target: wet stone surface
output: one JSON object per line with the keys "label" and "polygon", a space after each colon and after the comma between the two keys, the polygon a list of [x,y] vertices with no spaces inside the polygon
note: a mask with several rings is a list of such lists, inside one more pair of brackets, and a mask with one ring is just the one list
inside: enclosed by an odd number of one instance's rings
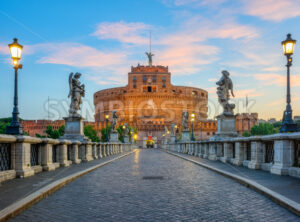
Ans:
{"label": "wet stone surface", "polygon": [[[149,150],[140,150],[135,153],[100,168],[74,181],[47,198],[41,201],[16,217],[12,221],[139,221],[300,221],[298,217],[265,197],[229,179],[192,163],[155,149]],[[143,179],[143,177],[156,178],[161,179]]]}

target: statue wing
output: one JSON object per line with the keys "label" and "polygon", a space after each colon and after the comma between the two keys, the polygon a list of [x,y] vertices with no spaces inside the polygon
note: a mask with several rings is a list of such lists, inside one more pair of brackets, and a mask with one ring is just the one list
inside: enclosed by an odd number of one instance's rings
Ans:
{"label": "statue wing", "polygon": [[69,91],[68,98],[71,97],[73,88],[72,80],[73,78],[73,73],[71,72],[69,76]]}

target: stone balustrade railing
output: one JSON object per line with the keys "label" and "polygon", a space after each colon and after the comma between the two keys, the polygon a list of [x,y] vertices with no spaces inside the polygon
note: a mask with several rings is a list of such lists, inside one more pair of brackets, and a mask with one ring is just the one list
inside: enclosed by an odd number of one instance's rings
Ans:
{"label": "stone balustrade railing", "polygon": [[40,138],[25,136],[0,135],[0,182],[17,177],[20,178],[31,176],[38,172],[55,170],[58,167],[66,167],[72,164],[78,164],[82,162],[89,161],[125,152],[131,151],[133,146],[129,143],[124,143],[112,142],[106,143],[84,142],[45,138]]}
{"label": "stone balustrade railing", "polygon": [[215,141],[203,141],[183,142],[163,144],[163,148],[172,151],[191,155],[211,160],[218,160],[226,163],[230,163],[236,165],[241,165],[253,169],[259,169],[267,171],[274,174],[283,175],[288,175],[300,178],[300,133],[288,133],[284,134],[277,134],[265,136],[241,137],[232,138]]}

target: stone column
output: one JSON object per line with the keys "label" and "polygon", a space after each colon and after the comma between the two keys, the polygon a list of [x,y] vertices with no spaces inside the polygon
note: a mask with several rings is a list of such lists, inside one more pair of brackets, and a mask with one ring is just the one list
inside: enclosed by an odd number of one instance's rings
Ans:
{"label": "stone column", "polygon": [[81,159],[78,157],[80,156],[79,153],[79,146],[82,144],[78,141],[73,141],[72,144],[72,148],[71,157],[72,163],[77,164],[81,163]]}
{"label": "stone column", "polygon": [[104,154],[101,156],[106,157],[107,155],[106,151],[106,147],[105,143],[101,143],[102,154]]}
{"label": "stone column", "polygon": [[261,169],[261,166],[264,161],[263,156],[264,158],[263,146],[262,142],[258,140],[256,141],[251,141],[251,160],[248,166],[251,169]]}
{"label": "stone column", "polygon": [[194,142],[194,151],[193,155],[196,156],[198,156],[198,147],[199,143],[198,142]]}
{"label": "stone column", "polygon": [[231,162],[230,161],[233,157],[233,144],[229,142],[224,142],[224,156],[220,158],[221,161],[225,163],[227,162]]}
{"label": "stone column", "polygon": [[289,168],[293,166],[294,158],[294,142],[291,140],[275,140],[274,143],[274,164],[271,168],[270,172],[274,174],[283,175],[288,175],[289,173]]}
{"label": "stone column", "polygon": [[203,158],[206,158],[207,160],[209,153],[209,147],[208,143],[204,143],[204,151]]}
{"label": "stone column", "polygon": [[93,142],[92,145],[92,155],[93,159],[98,159],[97,147],[97,143],[95,142]]}
{"label": "stone column", "polygon": [[119,149],[121,154],[122,152],[123,154],[123,147],[121,143],[118,143]]}
{"label": "stone column", "polygon": [[243,164],[244,158],[245,146],[243,142],[238,141],[236,142],[235,143],[235,157],[233,161],[233,163],[234,165],[238,165],[239,166]]}
{"label": "stone column", "polygon": [[208,159],[211,160],[217,160],[217,144],[212,142],[210,142],[209,145],[209,154]]}
{"label": "stone column", "polygon": [[216,145],[216,152],[217,160],[220,160],[220,157],[222,157],[223,147],[223,143],[218,142]]}
{"label": "stone column", "polygon": [[17,142],[15,145],[15,164],[16,176],[21,178],[30,176],[34,175],[34,171],[31,167],[30,163],[31,149],[31,143],[34,143],[41,142],[41,139],[39,139],[27,136],[17,136]]}
{"label": "stone column", "polygon": [[85,151],[82,161],[87,162],[93,160],[92,153],[92,142],[87,142],[83,145],[85,145],[84,148],[85,146]]}
{"label": "stone column", "polygon": [[70,161],[68,161],[67,150],[67,146],[72,143],[71,141],[67,140],[66,140],[62,139],[64,140],[59,140],[60,142],[58,151],[59,153],[59,160],[60,166],[65,167],[69,166],[70,165]]}
{"label": "stone column", "polygon": [[58,142],[60,141],[48,138],[44,138],[42,139],[41,150],[41,164],[42,166],[44,171],[51,171],[56,169],[55,165],[53,162],[53,145],[60,143]]}
{"label": "stone column", "polygon": [[97,145],[96,146],[98,147],[96,147],[97,151],[98,155],[99,158],[103,158],[103,154],[102,147],[101,143],[97,143]]}

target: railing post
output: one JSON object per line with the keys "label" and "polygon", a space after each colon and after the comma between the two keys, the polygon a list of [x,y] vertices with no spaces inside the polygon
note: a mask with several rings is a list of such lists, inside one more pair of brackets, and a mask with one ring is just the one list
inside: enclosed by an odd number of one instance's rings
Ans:
{"label": "railing post", "polygon": [[209,147],[207,142],[205,143],[204,144],[204,151],[203,158],[207,159],[209,154]]}
{"label": "railing post", "polygon": [[254,138],[253,142],[252,140],[251,143],[251,161],[249,163],[248,167],[251,169],[261,169],[261,166],[264,161],[263,158],[264,157],[263,152],[263,145],[259,138]]}
{"label": "railing post", "polygon": [[81,142],[77,141],[72,141],[72,146],[71,159],[72,163],[77,164],[81,163],[79,148],[79,147],[81,144]]}
{"label": "railing post", "polygon": [[82,147],[84,148],[83,157],[82,161],[87,162],[93,160],[92,153],[92,142],[87,141],[87,142],[84,143]]}
{"label": "railing post", "polygon": [[284,139],[274,140],[274,164],[271,168],[270,172],[273,174],[284,175],[288,175],[289,173],[289,168],[293,166],[294,156],[294,143],[292,140]]}
{"label": "railing post", "polygon": [[92,155],[93,159],[98,159],[97,147],[97,143],[95,142],[93,142],[92,145]]}
{"label": "railing post", "polygon": [[230,161],[233,157],[233,144],[229,142],[224,142],[224,156],[220,158],[221,161],[225,163],[230,162]]}
{"label": "railing post", "polygon": [[209,145],[209,152],[208,159],[211,160],[217,160],[217,154],[216,149],[217,151],[216,143],[212,142],[210,142]]}
{"label": "railing post", "polygon": [[15,160],[15,164],[16,176],[21,178],[30,176],[34,175],[34,171],[31,167],[30,163],[31,149],[31,140],[35,140],[36,139],[31,137],[25,136],[17,136],[17,142],[15,148],[15,155],[16,153]]}
{"label": "railing post", "polygon": [[58,144],[59,144],[59,141],[57,140],[52,139],[48,138],[44,138],[42,139],[41,150],[41,164],[43,168],[44,171],[50,171],[55,170],[56,167],[52,160],[53,160],[53,145]]}
{"label": "railing post", "polygon": [[67,146],[72,143],[71,141],[67,140],[59,140],[60,144],[59,145],[59,160],[60,166],[65,167],[69,166],[71,163],[71,161],[68,161],[68,153],[67,155],[68,150]]}
{"label": "railing post", "polygon": [[239,141],[237,141],[237,143],[236,141],[234,145],[235,147],[235,157],[233,161],[234,166],[235,165],[238,165],[239,166],[243,164],[244,158],[244,151],[245,147],[243,142]]}
{"label": "railing post", "polygon": [[96,146],[97,151],[98,155],[98,156],[100,159],[103,158],[103,154],[101,148],[101,143],[98,142]]}

